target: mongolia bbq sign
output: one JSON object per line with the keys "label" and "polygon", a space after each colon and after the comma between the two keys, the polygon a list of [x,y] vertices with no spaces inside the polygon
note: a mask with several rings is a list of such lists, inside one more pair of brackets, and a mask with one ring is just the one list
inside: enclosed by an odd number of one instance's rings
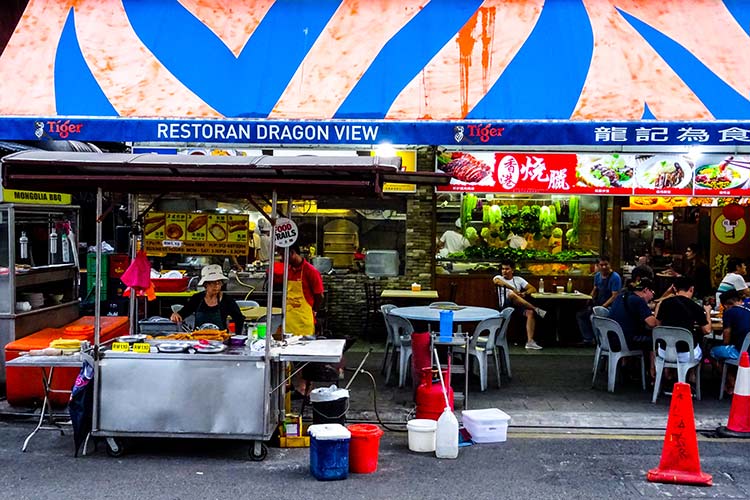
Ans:
{"label": "mongolia bbq sign", "polygon": [[687,155],[683,154],[630,154],[516,153],[512,152],[476,153],[449,151],[438,155],[436,170],[449,174],[452,178],[449,185],[438,187],[438,191],[470,192],[560,193],[571,194],[713,196],[741,196],[750,194],[750,156],[735,156],[720,154]]}

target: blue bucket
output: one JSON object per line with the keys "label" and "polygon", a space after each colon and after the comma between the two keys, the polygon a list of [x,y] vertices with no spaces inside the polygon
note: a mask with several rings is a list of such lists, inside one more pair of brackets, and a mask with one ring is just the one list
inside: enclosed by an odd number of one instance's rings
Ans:
{"label": "blue bucket", "polygon": [[324,481],[347,479],[349,470],[349,446],[351,435],[350,431],[340,424],[319,424],[309,426],[308,431],[311,436],[310,445],[310,472],[316,479]]}

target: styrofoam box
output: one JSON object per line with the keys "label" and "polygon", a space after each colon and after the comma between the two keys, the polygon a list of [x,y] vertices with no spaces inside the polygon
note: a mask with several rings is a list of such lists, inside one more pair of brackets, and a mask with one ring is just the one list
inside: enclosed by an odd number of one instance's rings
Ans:
{"label": "styrofoam box", "polygon": [[467,410],[462,411],[462,420],[465,427],[471,435],[474,442],[479,443],[506,442],[507,436],[507,428],[511,417],[504,412],[496,408],[491,408],[487,409]]}

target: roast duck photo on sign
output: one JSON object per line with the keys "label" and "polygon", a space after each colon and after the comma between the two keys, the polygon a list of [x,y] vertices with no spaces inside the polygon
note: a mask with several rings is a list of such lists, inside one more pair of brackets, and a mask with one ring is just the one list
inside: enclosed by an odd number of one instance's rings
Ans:
{"label": "roast duck photo on sign", "polygon": [[476,158],[470,154],[458,152],[451,153],[445,152],[438,155],[438,168],[455,179],[463,182],[476,183],[481,181],[490,174],[492,169],[487,163]]}

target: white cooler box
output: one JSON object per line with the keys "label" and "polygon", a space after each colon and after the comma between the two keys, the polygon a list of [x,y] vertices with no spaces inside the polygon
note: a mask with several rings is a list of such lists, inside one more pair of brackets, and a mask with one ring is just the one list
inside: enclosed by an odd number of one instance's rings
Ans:
{"label": "white cooler box", "polygon": [[496,408],[489,409],[467,410],[462,411],[462,420],[464,426],[471,435],[474,442],[479,443],[505,442],[507,437],[507,429],[511,417],[504,412]]}

